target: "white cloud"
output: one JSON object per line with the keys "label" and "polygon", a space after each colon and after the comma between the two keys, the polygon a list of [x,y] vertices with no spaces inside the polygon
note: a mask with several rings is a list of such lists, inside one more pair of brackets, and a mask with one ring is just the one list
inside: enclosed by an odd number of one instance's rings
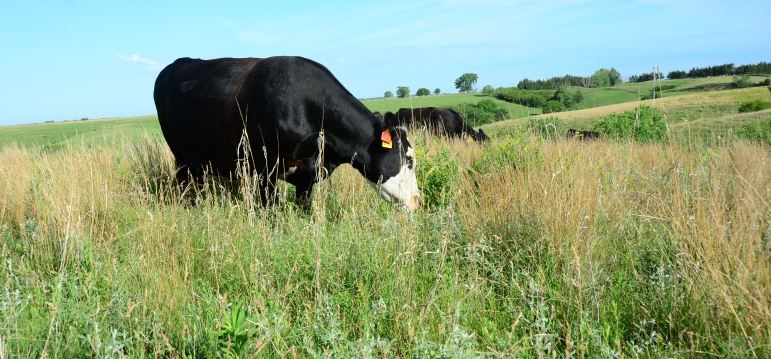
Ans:
{"label": "white cloud", "polygon": [[142,57],[137,54],[132,54],[127,56],[122,54],[118,54],[118,57],[122,60],[128,62],[136,63],[144,65],[149,69],[154,70],[160,69],[160,65],[157,61],[150,59]]}

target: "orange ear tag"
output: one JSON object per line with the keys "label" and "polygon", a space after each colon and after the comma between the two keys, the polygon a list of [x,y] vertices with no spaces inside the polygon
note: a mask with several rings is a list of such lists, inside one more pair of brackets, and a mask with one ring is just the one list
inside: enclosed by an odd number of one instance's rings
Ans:
{"label": "orange ear tag", "polygon": [[393,147],[392,142],[392,140],[390,132],[386,129],[381,134],[381,146],[384,148],[390,149]]}

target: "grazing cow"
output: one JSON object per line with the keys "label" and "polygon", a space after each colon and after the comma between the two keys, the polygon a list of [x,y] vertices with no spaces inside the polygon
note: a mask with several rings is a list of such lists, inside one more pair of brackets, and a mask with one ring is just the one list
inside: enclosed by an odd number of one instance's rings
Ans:
{"label": "grazing cow", "polygon": [[296,201],[307,210],[313,185],[341,164],[349,163],[372,184],[384,200],[397,203],[411,211],[419,206],[419,192],[415,175],[415,155],[404,129],[387,126],[341,85],[327,68],[311,60],[300,57],[271,57],[267,58],[225,58],[208,60],[179,58],[160,72],[155,83],[154,98],[162,131],[178,165],[177,179],[182,183],[191,177],[200,183],[206,168],[212,168],[217,174],[228,176],[238,171],[239,165],[248,164],[251,172],[260,174],[260,195],[264,204],[273,203],[276,180],[282,179],[296,186]]}
{"label": "grazing cow", "polygon": [[571,128],[567,130],[566,137],[571,138],[576,138],[580,140],[591,139],[595,140],[601,138],[601,134],[595,131],[581,130],[577,130]]}
{"label": "grazing cow", "polygon": [[391,125],[407,126],[424,127],[436,134],[448,137],[461,137],[465,135],[469,136],[476,141],[487,141],[489,138],[480,127],[479,133],[471,128],[458,113],[453,110],[445,108],[426,107],[424,108],[401,108],[395,113],[387,112],[384,117],[386,122]]}

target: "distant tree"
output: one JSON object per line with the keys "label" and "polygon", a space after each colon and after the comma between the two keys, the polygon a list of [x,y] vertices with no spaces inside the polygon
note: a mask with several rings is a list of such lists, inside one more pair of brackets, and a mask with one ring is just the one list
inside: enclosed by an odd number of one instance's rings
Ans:
{"label": "distant tree", "polygon": [[400,98],[405,98],[409,96],[410,90],[408,86],[399,86],[397,89],[397,96]]}
{"label": "distant tree", "polygon": [[472,92],[476,83],[478,79],[478,75],[474,73],[465,73],[456,79],[454,83],[456,88],[461,92]]}
{"label": "distant tree", "polygon": [[385,91],[384,96],[386,98],[391,98],[393,97],[393,93],[390,91]]}
{"label": "distant tree", "polygon": [[416,92],[416,96],[426,96],[431,94],[430,90],[426,88],[419,88]]}
{"label": "distant tree", "polygon": [[614,86],[623,82],[621,74],[614,68],[612,66],[608,72],[610,86]]}
{"label": "distant tree", "polygon": [[610,77],[609,70],[603,68],[596,71],[592,76],[592,80],[596,88],[597,87],[609,87],[611,82],[610,81]]}
{"label": "distant tree", "polygon": [[670,79],[683,79],[687,77],[687,73],[684,71],[671,71],[667,74],[667,78]]}
{"label": "distant tree", "polygon": [[649,81],[653,80],[653,74],[651,73],[646,73],[638,75],[633,75],[629,77],[628,82],[642,82]]}
{"label": "distant tree", "polygon": [[494,93],[494,89],[493,86],[489,85],[485,85],[482,89],[482,93],[485,95],[491,95]]}
{"label": "distant tree", "polygon": [[[549,100],[553,100],[559,102],[565,107],[569,107],[573,105],[573,97],[569,93],[565,87],[561,87],[557,89]],[[555,110],[551,112],[556,112]],[[548,105],[553,106],[554,105]]]}
{"label": "distant tree", "polygon": [[442,91],[438,88],[435,88],[434,93],[435,95],[439,95],[441,92]]}
{"label": "distant tree", "polygon": [[549,101],[556,101],[562,104],[564,108],[570,108],[579,102],[583,100],[583,95],[580,90],[571,91],[573,92],[568,91],[567,87],[561,87],[555,91],[552,96],[546,104],[546,106],[550,108],[552,112],[556,112],[559,107],[555,107],[553,103],[550,104]]}
{"label": "distant tree", "polygon": [[580,102],[584,99],[584,97],[583,93],[579,90],[578,89],[574,91],[572,95],[573,101],[576,104]]}

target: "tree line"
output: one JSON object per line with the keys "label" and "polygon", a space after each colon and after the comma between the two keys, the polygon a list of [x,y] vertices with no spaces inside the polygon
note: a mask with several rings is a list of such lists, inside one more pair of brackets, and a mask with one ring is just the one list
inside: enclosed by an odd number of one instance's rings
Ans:
{"label": "tree line", "polygon": [[578,76],[567,74],[563,76],[558,76],[543,80],[531,80],[526,78],[522,80],[517,84],[517,88],[524,90],[554,90],[567,86],[593,88],[594,87],[603,87],[614,86],[623,82],[622,76],[615,68],[611,67],[610,69],[602,68],[597,70],[590,76]]}
{"label": "tree line", "polygon": [[[732,63],[702,67],[692,67],[689,71],[679,70],[674,70],[669,72],[665,78],[670,79],[699,78],[718,76],[745,75],[752,75],[771,74],[771,63],[765,62],[758,62],[760,63],[736,66]],[[643,82],[653,80],[653,73],[646,73],[638,75],[629,76],[629,82]]]}

